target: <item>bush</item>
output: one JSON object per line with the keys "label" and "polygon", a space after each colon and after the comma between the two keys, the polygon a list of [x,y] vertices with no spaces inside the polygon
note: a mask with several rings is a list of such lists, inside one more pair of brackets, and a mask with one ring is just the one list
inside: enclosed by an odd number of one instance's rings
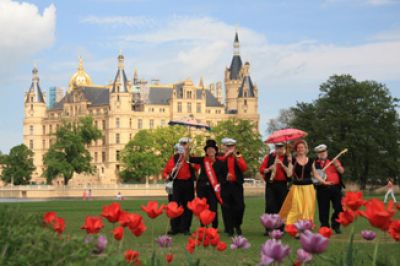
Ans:
{"label": "bush", "polygon": [[44,227],[42,223],[41,217],[25,214],[20,209],[7,206],[0,206],[0,265],[93,265],[101,263],[101,265],[116,265],[117,263],[107,256],[99,256],[91,255],[93,246],[84,244],[82,239],[61,235],[57,235],[54,231]]}

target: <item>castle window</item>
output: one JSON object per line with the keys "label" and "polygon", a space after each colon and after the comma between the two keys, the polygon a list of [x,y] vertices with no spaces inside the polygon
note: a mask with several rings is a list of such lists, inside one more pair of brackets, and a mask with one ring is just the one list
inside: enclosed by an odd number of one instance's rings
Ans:
{"label": "castle window", "polygon": [[189,99],[193,98],[192,97],[192,91],[187,91],[186,93],[186,97]]}
{"label": "castle window", "polygon": [[190,113],[192,112],[192,106],[190,102],[188,103],[187,104],[187,112]]}
{"label": "castle window", "polygon": [[52,133],[53,129],[52,131],[52,125],[49,125],[49,133]]}
{"label": "castle window", "polygon": [[132,119],[130,117],[129,122],[129,127],[132,128]]}
{"label": "castle window", "polygon": [[98,121],[96,120],[93,122],[95,123],[95,127],[98,128]]}
{"label": "castle window", "polygon": [[196,106],[196,111],[197,113],[201,113],[201,103],[197,103]]}
{"label": "castle window", "polygon": [[180,102],[178,102],[177,111],[179,113],[183,112],[182,111],[182,103]]}
{"label": "castle window", "polygon": [[244,93],[244,97],[247,98],[248,96],[248,92],[246,90]]}
{"label": "castle window", "polygon": [[116,118],[116,125],[115,123],[116,128],[120,128],[120,119],[118,118]]}
{"label": "castle window", "polygon": [[247,100],[245,98],[244,103],[245,107],[247,104]]}
{"label": "castle window", "polygon": [[132,134],[130,132],[129,136],[129,140],[133,139],[132,138]]}
{"label": "castle window", "polygon": [[34,131],[33,133],[34,130],[33,125],[30,125],[30,135],[33,135]]}
{"label": "castle window", "polygon": [[118,94],[117,96],[117,100],[119,103],[120,99],[120,96]]}
{"label": "castle window", "polygon": [[101,168],[101,173],[104,174],[104,167]]}
{"label": "castle window", "polygon": [[142,119],[138,119],[138,129],[142,129],[143,123]]}
{"label": "castle window", "polygon": [[[102,152],[102,161],[103,163],[106,162],[106,152]],[[103,171],[104,173],[104,169],[103,167]]]}
{"label": "castle window", "polygon": [[120,134],[118,133],[116,133],[116,144],[120,144]]}
{"label": "castle window", "polygon": [[106,138],[104,135],[102,138],[102,144],[105,145],[106,143]]}
{"label": "castle window", "polygon": [[119,161],[120,159],[120,152],[118,149],[116,152],[116,160]]}
{"label": "castle window", "polygon": [[46,147],[46,140],[42,140],[42,145],[43,151]]}
{"label": "castle window", "polygon": [[95,152],[94,155],[95,162],[99,161],[98,160],[98,152]]}
{"label": "castle window", "polygon": [[34,97],[31,97],[31,102],[33,102]]}
{"label": "castle window", "polygon": [[154,121],[152,118],[150,121],[150,129],[153,129],[154,127]]}
{"label": "castle window", "polygon": [[33,147],[33,140],[30,140],[29,143],[29,149],[31,149],[32,151]]}
{"label": "castle window", "polygon": [[102,120],[102,129],[105,130],[106,128],[106,121],[104,120]]}

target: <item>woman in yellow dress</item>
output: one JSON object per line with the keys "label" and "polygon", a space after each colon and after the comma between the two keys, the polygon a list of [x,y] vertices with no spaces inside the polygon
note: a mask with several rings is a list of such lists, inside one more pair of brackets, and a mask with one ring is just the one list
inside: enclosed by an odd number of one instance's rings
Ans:
{"label": "woman in yellow dress", "polygon": [[293,169],[292,178],[293,180],[292,185],[279,213],[280,216],[286,225],[291,225],[300,220],[306,220],[313,221],[315,212],[316,198],[316,194],[311,177],[313,176],[320,181],[321,184],[326,185],[331,184],[321,179],[315,168],[314,161],[307,156],[308,152],[308,146],[306,140],[300,140],[294,143],[294,151],[297,153],[293,163]]}

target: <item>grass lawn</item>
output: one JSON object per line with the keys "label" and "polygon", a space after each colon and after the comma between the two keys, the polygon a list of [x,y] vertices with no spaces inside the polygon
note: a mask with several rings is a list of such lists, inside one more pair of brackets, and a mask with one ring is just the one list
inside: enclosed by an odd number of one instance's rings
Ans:
{"label": "grass lawn", "polygon": [[[380,241],[378,252],[380,265],[400,265],[400,243],[394,241],[387,235],[371,227],[366,219],[358,218],[354,224],[342,229],[343,233],[332,237],[327,251],[323,256],[332,257],[338,262],[344,255],[352,226],[354,227],[355,237],[355,250],[352,255],[357,257],[357,265],[372,265],[372,258],[376,241]],[[246,202],[246,208],[244,222],[242,227],[244,236],[249,240],[252,246],[247,250],[227,250],[221,253],[210,249],[198,249],[192,256],[201,258],[201,262],[210,265],[256,265],[260,258],[260,247],[268,239],[262,235],[264,231],[259,219],[264,210],[264,197],[247,197]],[[87,215],[100,215],[103,205],[107,205],[114,201],[106,200],[94,200],[88,201],[74,200],[57,201],[13,203],[3,203],[3,205],[11,205],[26,212],[41,215],[48,211],[54,211],[67,222],[64,234],[85,237],[86,231],[80,229]],[[167,203],[165,198],[145,198],[120,201],[124,210],[141,214],[144,218],[147,230],[140,238],[135,237],[126,229],[123,244],[125,249],[131,248],[140,252],[143,259],[151,255],[152,239],[151,227],[154,222],[154,238],[166,232],[169,222],[165,215],[161,216],[154,220],[149,219],[139,208],[149,200],[156,200],[162,203]],[[172,252],[174,256],[174,265],[183,265],[186,260],[186,252],[185,247],[187,240],[187,236],[179,235],[174,237]],[[296,255],[296,250],[300,245],[299,241],[285,235],[281,241],[291,246],[291,252],[290,259],[285,260],[284,265],[291,265]],[[378,233],[378,238],[370,242],[363,240],[360,235],[360,230],[371,229]],[[105,221],[106,226],[102,231],[112,244],[111,234],[112,225]],[[222,240],[230,244],[230,238],[223,234],[221,213],[219,211],[220,233]],[[312,265],[333,265],[321,257],[315,257]],[[191,231],[200,223],[194,218]],[[315,220],[318,224],[318,217],[316,212]],[[400,211],[395,218],[400,219]],[[398,263],[392,264],[395,259]]]}

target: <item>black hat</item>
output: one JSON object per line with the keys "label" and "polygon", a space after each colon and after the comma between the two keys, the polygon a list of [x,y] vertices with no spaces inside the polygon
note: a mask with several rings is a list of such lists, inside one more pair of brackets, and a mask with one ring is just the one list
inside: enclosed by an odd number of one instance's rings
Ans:
{"label": "black hat", "polygon": [[210,147],[211,147],[215,149],[216,151],[217,152],[218,152],[218,148],[216,144],[216,141],[212,139],[208,139],[206,142],[206,146],[204,147],[204,151],[208,150],[206,149]]}

